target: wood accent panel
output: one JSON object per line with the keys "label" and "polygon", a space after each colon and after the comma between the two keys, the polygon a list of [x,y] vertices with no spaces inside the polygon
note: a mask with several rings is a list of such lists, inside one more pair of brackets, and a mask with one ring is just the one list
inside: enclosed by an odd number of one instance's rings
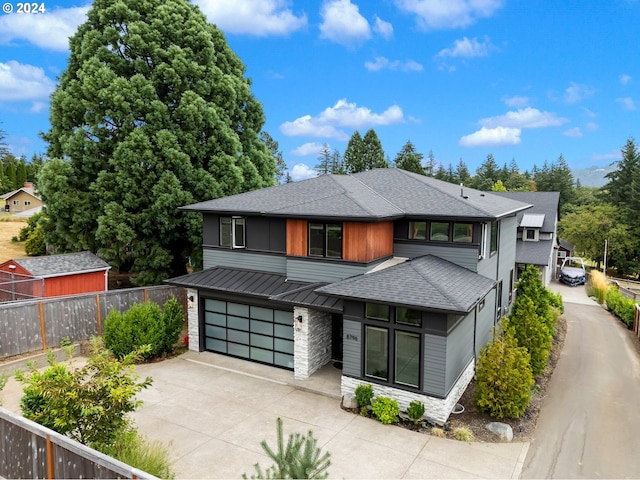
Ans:
{"label": "wood accent panel", "polygon": [[287,219],[286,230],[286,251],[287,255],[298,256],[307,256],[308,249],[307,248],[307,220]]}
{"label": "wood accent panel", "polygon": [[360,222],[344,222],[343,227],[343,260],[367,262],[393,254],[393,222],[364,223]]}

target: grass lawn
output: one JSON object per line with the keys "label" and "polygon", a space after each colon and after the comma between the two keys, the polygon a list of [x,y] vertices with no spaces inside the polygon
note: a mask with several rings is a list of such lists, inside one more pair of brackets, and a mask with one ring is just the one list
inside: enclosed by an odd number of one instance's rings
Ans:
{"label": "grass lawn", "polygon": [[14,217],[14,216],[4,213],[0,213],[0,263],[1,263],[13,258],[18,258],[27,256],[24,250],[24,242],[12,242],[11,239],[17,236],[22,228],[27,225],[27,218]]}

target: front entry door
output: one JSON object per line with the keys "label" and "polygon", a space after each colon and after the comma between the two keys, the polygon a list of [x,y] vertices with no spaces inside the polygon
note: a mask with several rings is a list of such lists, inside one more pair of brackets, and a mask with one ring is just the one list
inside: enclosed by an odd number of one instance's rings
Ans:
{"label": "front entry door", "polygon": [[343,322],[342,315],[338,314],[332,314],[332,361],[342,362],[343,356]]}

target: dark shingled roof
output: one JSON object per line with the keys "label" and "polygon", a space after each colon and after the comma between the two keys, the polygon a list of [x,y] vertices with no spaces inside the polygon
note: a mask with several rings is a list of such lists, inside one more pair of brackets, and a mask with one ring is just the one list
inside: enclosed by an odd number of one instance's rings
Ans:
{"label": "dark shingled roof", "polygon": [[166,280],[169,284],[192,288],[204,289],[260,297],[278,302],[300,305],[324,309],[329,311],[342,312],[342,301],[329,297],[317,294],[313,290],[322,284],[287,280],[285,275],[237,268],[223,267],[214,267],[206,270]]}
{"label": "dark shingled roof", "polygon": [[345,299],[379,302],[423,309],[463,314],[468,312],[495,286],[495,281],[433,255],[427,255],[383,270],[346,279],[317,289],[317,293],[330,295]]}
{"label": "dark shingled roof", "polygon": [[496,219],[526,209],[528,204],[496,196],[491,193],[474,190],[395,168],[370,170],[352,175],[325,175],[301,181],[207,201],[183,207],[184,210],[207,211],[231,214],[255,214],[272,216],[337,218],[371,220],[400,218],[407,216],[421,216],[474,219]]}
{"label": "dark shingled roof", "polygon": [[86,273],[94,271],[106,270],[111,269],[109,265],[91,252],[80,252],[76,253],[61,254],[14,259],[13,262],[19,265],[26,270],[32,275],[38,277],[45,277],[58,276],[68,274]]}
{"label": "dark shingled roof", "polygon": [[558,214],[560,196],[560,192],[492,192],[496,195],[513,200],[530,204],[533,206],[524,212],[519,212],[517,216],[518,225],[520,225],[524,214],[545,214],[544,222],[540,231],[546,233],[554,233],[556,226],[554,222]]}
{"label": "dark shingled roof", "polygon": [[554,242],[551,240],[541,240],[539,241],[518,241],[516,244],[516,263],[523,264],[529,264],[543,266],[548,266],[551,257],[551,253],[554,247]]}

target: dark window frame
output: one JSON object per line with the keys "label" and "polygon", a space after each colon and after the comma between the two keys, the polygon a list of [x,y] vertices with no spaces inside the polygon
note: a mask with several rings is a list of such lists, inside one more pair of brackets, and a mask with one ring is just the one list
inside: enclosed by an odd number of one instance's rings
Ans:
{"label": "dark window frame", "polygon": [[[307,232],[308,240],[307,253],[309,257],[322,258],[343,259],[343,254],[344,228],[343,223],[327,222],[308,222]],[[331,239],[331,232],[339,231],[339,255],[333,255],[329,253],[334,251],[337,245],[332,245],[333,249],[329,248],[331,241],[336,239]],[[313,241],[315,238],[312,234],[312,230],[321,231],[322,233],[322,247],[318,247]],[[320,249],[322,253],[312,253],[312,248],[315,252]]]}
{"label": "dark window frame", "polygon": [[499,221],[493,221],[490,225],[490,256],[494,255],[498,251],[499,245]]}
{"label": "dark window frame", "polygon": [[[221,216],[219,219],[219,244],[221,247],[225,247],[233,249],[242,249],[246,248],[246,218],[239,216]],[[237,235],[239,230],[241,230],[241,235]],[[227,225],[223,225],[224,222]]]}
{"label": "dark window frame", "polygon": [[[386,305],[389,309],[389,320],[380,319],[366,316],[368,303],[364,303],[364,317],[362,321],[362,335],[363,341],[361,354],[362,358],[362,378],[370,379],[396,388],[409,389],[421,391],[424,381],[424,328],[422,319],[420,326],[397,322],[396,309],[401,307],[372,303],[376,305]],[[418,360],[417,385],[398,381],[397,374],[398,350],[396,346],[398,333],[418,336],[418,349],[417,356]],[[369,350],[368,335],[371,329],[386,332],[386,378],[374,374],[368,371]],[[391,317],[395,321],[390,321]]]}

